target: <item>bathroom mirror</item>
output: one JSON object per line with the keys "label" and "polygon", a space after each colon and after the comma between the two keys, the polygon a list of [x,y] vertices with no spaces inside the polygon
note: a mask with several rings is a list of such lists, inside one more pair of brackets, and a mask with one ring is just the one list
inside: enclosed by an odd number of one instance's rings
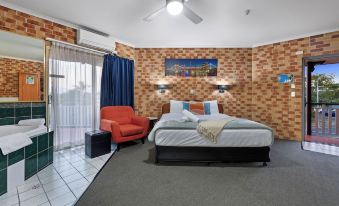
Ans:
{"label": "bathroom mirror", "polygon": [[44,40],[34,38],[13,33],[4,31],[0,31],[0,102],[38,102],[44,100],[44,78],[45,74],[44,57]]}

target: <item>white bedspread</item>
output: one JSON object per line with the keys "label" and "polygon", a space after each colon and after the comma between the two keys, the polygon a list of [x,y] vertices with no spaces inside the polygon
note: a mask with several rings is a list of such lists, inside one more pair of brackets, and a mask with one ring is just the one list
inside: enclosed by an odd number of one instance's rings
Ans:
{"label": "white bedspread", "polygon": [[[259,147],[268,146],[272,145],[274,140],[272,132],[268,130],[262,129],[225,129],[219,134],[217,145],[209,141],[195,130],[182,129],[172,130],[160,129],[156,131],[155,135],[149,135],[149,141],[154,141],[156,145],[167,146],[189,146],[212,147]],[[182,117],[183,115],[179,113],[170,113],[168,114],[164,114],[158,122],[154,127],[152,131],[154,131],[159,126],[161,122],[172,121],[177,121],[181,122],[186,121]],[[231,119],[235,117],[233,117],[223,114],[214,114],[212,115],[198,115],[199,119],[204,120]]]}

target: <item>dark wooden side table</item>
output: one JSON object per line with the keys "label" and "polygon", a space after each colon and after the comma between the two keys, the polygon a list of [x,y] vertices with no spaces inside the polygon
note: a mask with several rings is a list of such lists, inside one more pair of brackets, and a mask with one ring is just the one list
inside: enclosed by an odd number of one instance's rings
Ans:
{"label": "dark wooden side table", "polygon": [[150,121],[150,126],[149,131],[151,131],[158,120],[158,118],[156,117],[148,117],[148,118]]}
{"label": "dark wooden side table", "polygon": [[85,133],[85,154],[90,157],[92,158],[106,154],[111,152],[111,133],[106,131],[98,130],[93,130],[95,131],[90,131]]}

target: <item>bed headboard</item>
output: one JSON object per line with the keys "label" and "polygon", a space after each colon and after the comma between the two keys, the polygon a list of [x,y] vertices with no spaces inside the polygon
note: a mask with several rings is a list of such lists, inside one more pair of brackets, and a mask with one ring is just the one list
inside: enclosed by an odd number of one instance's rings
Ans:
{"label": "bed headboard", "polygon": [[[167,104],[163,104],[162,107],[162,114],[169,113],[170,113],[170,103],[165,103]],[[219,113],[224,113],[223,106],[222,104],[218,104]]]}

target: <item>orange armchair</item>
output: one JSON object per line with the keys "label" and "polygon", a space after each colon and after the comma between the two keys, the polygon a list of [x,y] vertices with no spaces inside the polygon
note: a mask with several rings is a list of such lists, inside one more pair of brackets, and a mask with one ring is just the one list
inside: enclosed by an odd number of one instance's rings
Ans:
{"label": "orange armchair", "polygon": [[121,149],[119,143],[140,139],[144,145],[144,139],[148,133],[149,127],[149,119],[144,117],[135,116],[134,112],[132,108],[128,106],[108,106],[101,109],[101,116],[100,129],[102,130],[111,132],[112,137],[111,140],[118,145],[117,150]]}

